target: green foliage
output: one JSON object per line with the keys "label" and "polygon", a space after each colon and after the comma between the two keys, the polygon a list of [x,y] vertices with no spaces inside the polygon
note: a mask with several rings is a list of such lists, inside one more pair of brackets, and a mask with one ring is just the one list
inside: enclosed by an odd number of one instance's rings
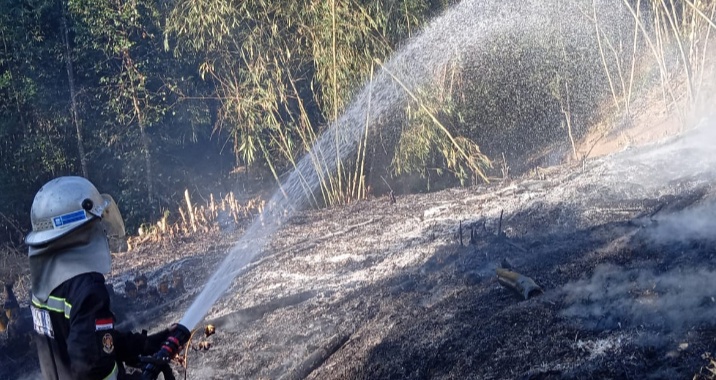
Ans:
{"label": "green foliage", "polygon": [[[59,42],[55,37],[54,29],[57,25],[58,14],[55,1],[36,0],[23,2],[1,0],[0,6],[0,67],[0,213],[11,220],[15,220],[26,226],[30,218],[28,212],[35,190],[50,177],[68,172],[74,167],[73,150],[66,126],[67,115],[62,110],[61,100],[68,99],[60,90],[64,82],[61,62],[57,54],[60,50]],[[12,228],[12,236],[16,237],[16,229]]]}
{"label": "green foliage", "polygon": [[[258,0],[242,2],[237,6],[229,1],[179,1],[169,17],[167,32],[176,39],[175,54],[198,54],[205,58],[199,69],[202,76],[214,82],[222,104],[218,122],[219,131],[226,131],[232,140],[238,164],[255,165],[260,161],[266,162],[276,176],[295,165],[296,157],[308,151],[323,127],[336,117],[350,100],[354,92],[367,78],[375,57],[387,57],[397,43],[419,27],[430,9],[427,2],[413,1],[401,3],[378,1],[353,2],[329,1],[285,2],[278,6],[273,2]],[[350,184],[340,184],[345,164],[339,164],[338,179],[327,178],[323,185],[325,201],[332,202],[331,192],[342,193]]]}
{"label": "green foliage", "polygon": [[[299,157],[310,151],[317,137],[340,115],[373,72],[376,60],[385,61],[401,43],[420,32],[427,21],[457,0],[317,0],[293,1],[245,0],[107,1],[93,0],[0,0],[0,137],[0,212],[29,229],[28,210],[35,190],[52,176],[77,174],[82,159],[88,160],[90,177],[103,191],[116,194],[130,231],[180,202],[185,187],[234,189],[236,178],[227,174],[243,166],[252,178],[270,170],[276,179],[293,168]],[[321,184],[322,203],[342,202],[363,196],[387,174],[423,176],[432,187],[435,181],[469,183],[483,180],[491,158],[505,155],[512,161],[556,141],[568,141],[562,125],[573,127],[576,138],[585,131],[611,93],[616,108],[629,108],[633,83],[648,87],[648,81],[628,72],[647,50],[659,69],[643,71],[664,82],[664,100],[689,98],[696,104],[708,90],[699,80],[714,64],[707,54],[715,5],[711,0],[683,4],[643,0],[635,22],[624,9],[604,10],[593,17],[592,1],[553,0],[542,8],[548,18],[538,32],[516,28],[488,37],[474,63],[457,60],[431,85],[418,89],[406,108],[389,116],[402,132],[399,136],[366,135],[347,160],[335,163],[340,170]],[[84,134],[86,157],[80,157],[70,106],[70,77],[74,77],[79,123]],[[688,92],[681,95],[670,73],[689,67]],[[66,9],[69,53],[63,40],[62,9]],[[565,8],[569,14],[584,16],[582,24],[564,22]],[[335,159],[313,152],[318,169]],[[678,59],[665,59],[667,51],[677,53]],[[66,57],[74,68],[67,70]]]}
{"label": "green foliage", "polygon": [[438,88],[437,96],[421,95],[408,106],[402,123],[403,127],[391,164],[394,174],[398,176],[415,173],[428,180],[426,186],[430,189],[432,177],[443,175],[446,171],[463,185],[476,183],[486,178],[484,171],[492,166],[489,158],[482,153],[478,145],[470,138],[463,136],[452,137],[454,133],[465,133],[464,121],[456,116],[455,103],[447,90],[452,84],[447,83]]}

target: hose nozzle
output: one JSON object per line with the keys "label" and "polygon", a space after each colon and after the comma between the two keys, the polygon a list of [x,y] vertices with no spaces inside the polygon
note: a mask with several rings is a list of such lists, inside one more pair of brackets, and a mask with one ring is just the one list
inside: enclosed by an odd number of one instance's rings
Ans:
{"label": "hose nozzle", "polygon": [[155,380],[161,372],[164,374],[165,379],[174,379],[169,363],[180,351],[183,346],[188,342],[191,337],[191,331],[181,324],[177,324],[174,328],[172,332],[163,344],[161,349],[151,357],[147,357],[141,358],[141,361],[146,364],[143,369],[142,376],[142,380]]}

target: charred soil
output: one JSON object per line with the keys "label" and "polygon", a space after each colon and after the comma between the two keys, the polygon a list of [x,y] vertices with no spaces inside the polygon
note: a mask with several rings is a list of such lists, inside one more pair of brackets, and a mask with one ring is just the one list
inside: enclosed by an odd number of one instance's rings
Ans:
{"label": "charred soil", "polygon": [[[707,367],[716,346],[716,293],[712,285],[716,270],[716,160],[713,153],[714,129],[704,127],[659,143],[590,160],[577,167],[562,166],[494,184],[416,195],[374,199],[332,209],[302,211],[280,228],[262,254],[239,274],[228,292],[212,307],[204,322],[217,326],[209,350],[189,350],[187,379],[495,379],[692,379],[695,374],[709,379]],[[148,244],[114,256],[114,270],[108,279],[114,290],[115,308],[125,327],[156,329],[178,320],[242,231],[217,232],[181,241]],[[36,366],[31,350],[22,356],[8,346],[25,340],[3,338],[0,354],[3,362],[0,378],[15,378]],[[535,281],[544,292],[526,299],[497,281],[496,269],[504,266]],[[128,289],[141,274],[147,287],[129,295]]]}

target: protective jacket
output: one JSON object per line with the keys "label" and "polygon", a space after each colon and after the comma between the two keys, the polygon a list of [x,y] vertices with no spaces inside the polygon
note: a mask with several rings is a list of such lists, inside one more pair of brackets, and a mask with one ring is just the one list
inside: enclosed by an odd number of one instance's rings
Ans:
{"label": "protective jacket", "polygon": [[71,278],[53,290],[44,303],[33,294],[31,306],[41,369],[45,380],[70,380],[125,379],[123,362],[136,367],[139,355],[147,351],[147,341],[146,332],[141,333],[121,332],[114,328],[114,316],[110,309],[110,299],[103,275],[98,273],[84,273]]}
{"label": "protective jacket", "polygon": [[103,274],[110,272],[111,258],[107,236],[124,236],[124,228],[119,211],[111,197],[99,193],[95,186],[85,178],[72,176],[53,179],[44,185],[36,194],[31,209],[32,230],[26,237],[32,284],[32,301],[31,308],[41,369],[46,380],[74,380],[121,379],[125,376],[123,363],[138,365],[139,354],[151,354],[160,349],[162,341],[168,337],[169,330],[147,337],[145,332],[139,334],[116,331],[114,316],[110,308],[110,299]]}

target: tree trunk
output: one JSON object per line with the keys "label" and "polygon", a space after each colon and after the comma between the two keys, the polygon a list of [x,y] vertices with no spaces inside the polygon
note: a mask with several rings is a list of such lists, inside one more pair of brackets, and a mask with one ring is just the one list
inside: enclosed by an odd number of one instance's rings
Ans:
{"label": "tree trunk", "polygon": [[145,169],[145,179],[147,187],[147,199],[150,209],[151,217],[155,217],[156,208],[153,181],[152,165],[151,164],[150,139],[146,131],[146,127],[144,117],[136,89],[135,80],[140,80],[140,78],[135,78],[136,70],[133,61],[129,55],[128,50],[123,52],[125,66],[129,74],[133,108],[135,113],[140,131],[140,138],[142,146],[141,150],[144,157]]}
{"label": "tree trunk", "polygon": [[154,195],[151,160],[150,145],[149,137],[146,132],[143,118],[136,93],[135,93],[133,87],[132,99],[135,113],[140,131],[140,138],[142,146],[142,152],[144,157],[146,180],[148,195],[148,201],[151,207],[152,213],[154,212]]}
{"label": "tree trunk", "polygon": [[59,0],[61,11],[62,35],[65,48],[65,61],[68,77],[68,81],[70,93],[71,111],[72,121],[76,130],[78,151],[83,177],[89,178],[87,159],[84,146],[81,124],[78,115],[76,99],[76,90],[74,84],[74,77],[69,37],[65,4],[63,0]]}

